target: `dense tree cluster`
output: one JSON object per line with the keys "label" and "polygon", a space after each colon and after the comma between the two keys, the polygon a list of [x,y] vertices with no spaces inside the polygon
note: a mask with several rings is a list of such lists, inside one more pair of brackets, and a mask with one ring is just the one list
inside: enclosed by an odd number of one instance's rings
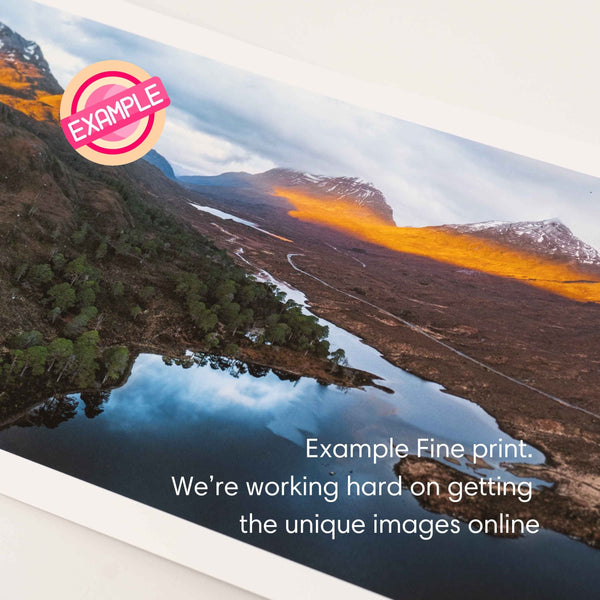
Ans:
{"label": "dense tree cluster", "polygon": [[[0,376],[5,387],[36,378],[48,385],[57,384],[83,389],[98,388],[104,384],[115,383],[126,374],[130,361],[128,348],[103,344],[101,337],[105,320],[127,322],[129,327],[142,331],[146,317],[160,301],[176,302],[180,307],[181,327],[207,351],[235,357],[242,346],[266,344],[291,348],[318,357],[329,357],[328,329],[270,284],[258,281],[235,264],[225,252],[216,248],[211,242],[158,207],[140,199],[135,185],[91,166],[78,165],[79,170],[89,168],[105,187],[117,195],[128,224],[113,231],[99,225],[94,212],[83,202],[76,205],[75,222],[59,226],[48,233],[48,254],[26,263],[22,257],[12,265],[12,282],[30,298],[37,298],[46,315],[44,331],[16,331],[0,340],[7,350],[0,358]],[[343,360],[343,351],[337,351],[330,356],[336,362]]]}
{"label": "dense tree cluster", "polygon": [[[0,424],[17,416],[19,426],[55,426],[73,417],[82,402],[88,418],[100,414],[113,386],[122,385],[138,352],[172,352],[175,356],[190,348],[200,352],[195,359],[236,374],[246,371],[258,376],[267,372],[265,367],[244,363],[240,356],[260,345],[272,346],[263,353],[274,357],[278,345],[323,358],[329,354],[328,331],[275,288],[246,274],[226,253],[174,215],[179,209],[177,189],[152,180],[143,166],[103,167],[81,158],[56,131],[0,103],[0,134],[15,141],[0,151],[2,170],[0,191]],[[344,359],[342,350],[328,356],[336,363]],[[298,376],[273,370],[280,378],[294,378]],[[77,391],[80,401],[68,395]]]}
{"label": "dense tree cluster", "polygon": [[289,347],[326,358],[329,352],[328,328],[320,325],[314,316],[304,314],[300,306],[291,300],[285,301],[285,296],[271,284],[260,282],[236,267],[227,272],[207,266],[204,279],[193,273],[182,272],[175,275],[175,291],[184,300],[191,321],[204,336],[204,342],[211,346],[212,333],[219,330],[225,334],[225,338],[236,338],[240,332],[257,344],[269,344]]}
{"label": "dense tree cluster", "polygon": [[98,373],[103,373],[103,381],[112,383],[118,381],[127,370],[129,363],[129,352],[126,347],[107,347],[101,354],[99,350],[99,334],[95,329],[83,333],[73,340],[59,337],[44,345],[41,340],[41,334],[36,331],[24,332],[9,340],[14,347],[0,359],[0,377],[5,387],[26,387],[23,380],[32,377],[51,388],[63,380],[67,380],[77,387],[85,389],[94,386]]}

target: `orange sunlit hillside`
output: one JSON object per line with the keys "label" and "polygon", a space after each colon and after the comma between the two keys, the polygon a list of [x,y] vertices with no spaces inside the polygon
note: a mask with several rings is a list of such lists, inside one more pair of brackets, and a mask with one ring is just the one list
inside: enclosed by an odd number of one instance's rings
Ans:
{"label": "orange sunlit hillside", "polygon": [[329,199],[324,200],[292,189],[279,188],[274,190],[275,194],[285,198],[295,207],[288,214],[303,221],[329,226],[359,239],[398,251],[427,257],[446,263],[503,277],[518,279],[530,285],[579,301],[590,301],[600,303],[600,277],[584,273],[569,265],[544,258],[535,254],[517,250],[474,235],[460,234],[434,227],[398,227],[390,225],[372,213],[369,209],[343,200]]}
{"label": "orange sunlit hillside", "polygon": [[45,120],[58,120],[61,95],[52,95],[42,90],[36,88],[32,84],[39,76],[31,65],[25,65],[18,70],[4,61],[0,61],[0,102],[8,105],[40,121]]}

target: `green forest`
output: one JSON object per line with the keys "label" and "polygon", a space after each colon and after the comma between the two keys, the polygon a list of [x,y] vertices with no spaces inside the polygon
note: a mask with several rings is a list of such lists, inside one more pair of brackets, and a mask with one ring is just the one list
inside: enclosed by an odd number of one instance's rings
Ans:
{"label": "green forest", "polygon": [[[18,177],[19,164],[3,153],[6,177],[2,196],[20,204],[15,219],[0,221],[0,234],[5,252],[3,259],[3,285],[11,290],[13,300],[23,298],[23,308],[14,327],[0,332],[0,387],[4,392],[22,390],[68,391],[97,388],[116,384],[130,371],[133,344],[136,356],[150,332],[164,346],[182,354],[191,345],[194,351],[206,351],[235,358],[243,348],[261,346],[284,347],[308,356],[340,363],[344,353],[339,350],[330,355],[327,329],[269,283],[260,282],[240,267],[225,253],[158,202],[127,168],[104,168],[85,161],[64,147],[61,139],[37,129],[36,138],[43,140],[40,170],[67,199],[68,212],[62,220],[50,215],[44,202],[42,178],[24,184]],[[15,125],[32,127],[9,110],[4,112],[4,145],[22,133]],[[107,197],[114,215],[102,213],[86,195]],[[31,188],[40,190],[32,199]]]}

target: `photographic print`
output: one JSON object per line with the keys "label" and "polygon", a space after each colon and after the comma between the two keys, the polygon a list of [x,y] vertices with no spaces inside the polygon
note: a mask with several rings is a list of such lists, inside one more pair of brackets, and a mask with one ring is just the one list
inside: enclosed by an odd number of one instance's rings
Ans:
{"label": "photographic print", "polygon": [[[600,191],[598,179],[321,96],[26,0],[4,0],[0,9],[0,449],[288,559],[389,598],[543,599],[594,595],[600,586]],[[130,62],[161,80],[170,100],[159,140],[144,157],[124,165],[96,164],[73,150],[61,128],[59,110],[64,90],[82,69],[106,59]]]}

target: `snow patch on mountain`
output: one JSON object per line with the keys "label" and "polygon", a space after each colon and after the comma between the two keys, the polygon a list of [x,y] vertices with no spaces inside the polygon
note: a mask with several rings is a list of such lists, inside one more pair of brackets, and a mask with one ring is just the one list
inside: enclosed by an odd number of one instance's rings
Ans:
{"label": "snow patch on mountain", "polygon": [[541,221],[514,222],[492,221],[462,225],[447,225],[446,227],[461,233],[484,235],[497,241],[521,249],[552,256],[571,259],[583,264],[600,265],[600,252],[576,237],[567,226],[558,219],[550,219]]}
{"label": "snow patch on mountain", "polygon": [[39,74],[38,79],[43,80],[43,89],[50,94],[61,94],[63,90],[53,76],[48,63],[44,57],[40,46],[34,41],[27,40],[4,24],[0,22],[0,59],[8,63],[27,63],[36,69]]}
{"label": "snow patch on mountain", "polygon": [[308,193],[350,201],[356,204],[370,209],[383,219],[393,224],[393,212],[381,191],[376,188],[372,183],[358,177],[333,177],[300,172],[290,169],[276,168],[256,176],[268,180],[271,184],[286,187],[300,187]]}

